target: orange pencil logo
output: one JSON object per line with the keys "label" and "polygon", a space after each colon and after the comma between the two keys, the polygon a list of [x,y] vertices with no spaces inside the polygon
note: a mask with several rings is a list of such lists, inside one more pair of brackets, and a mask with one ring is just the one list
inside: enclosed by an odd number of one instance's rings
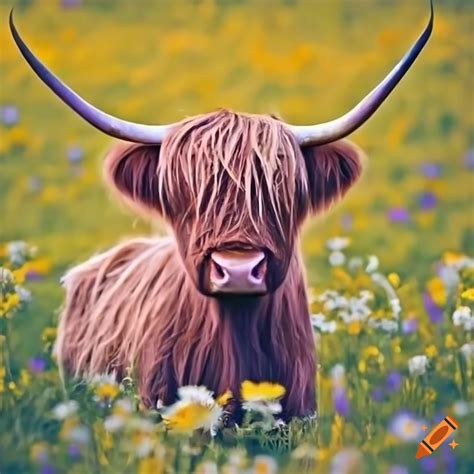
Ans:
{"label": "orange pencil logo", "polygon": [[430,433],[425,437],[419,445],[418,449],[416,453],[416,459],[422,458],[431,454],[457,429],[459,425],[458,422],[451,417],[447,415],[436,427],[432,429]]}

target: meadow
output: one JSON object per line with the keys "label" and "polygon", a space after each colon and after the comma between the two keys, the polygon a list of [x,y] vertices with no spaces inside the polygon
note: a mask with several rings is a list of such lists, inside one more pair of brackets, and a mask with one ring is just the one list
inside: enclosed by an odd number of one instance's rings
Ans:
{"label": "meadow", "polygon": [[[276,113],[289,122],[301,124],[329,120],[344,113],[369,91],[396,63],[424,26],[428,15],[428,1],[337,0],[333,1],[216,1],[0,0],[0,473],[226,473],[450,473],[474,473],[474,259],[474,141],[472,29],[474,6],[465,0],[435,1],[436,14],[434,35],[406,78],[374,117],[350,138],[368,153],[363,178],[340,204],[306,224],[301,241],[311,297],[312,322],[318,349],[318,417],[285,424],[278,420],[278,403],[286,388],[273,384],[244,383],[240,394],[210,394],[205,389],[183,388],[178,405],[145,411],[136,396],[133,373],[120,383],[104,375],[86,383],[67,379],[63,382],[52,354],[58,314],[64,294],[59,281],[66,269],[129,236],[166,233],[163,222],[144,222],[111,199],[101,180],[101,160],[113,141],[91,128],[53,96],[25,64],[9,35],[7,17],[14,4],[18,30],[46,64],[86,99],[114,115],[145,123],[169,122],[221,107],[256,113]],[[415,460],[417,446],[429,430],[448,414],[459,422],[453,447],[446,443],[430,456]],[[245,422],[235,430],[222,428],[219,419],[230,396],[249,404]]]}

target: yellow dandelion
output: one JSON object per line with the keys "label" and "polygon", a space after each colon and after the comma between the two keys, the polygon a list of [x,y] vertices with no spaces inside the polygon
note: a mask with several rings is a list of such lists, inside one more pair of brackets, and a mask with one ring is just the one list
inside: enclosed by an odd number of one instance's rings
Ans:
{"label": "yellow dandelion", "polygon": [[371,345],[364,348],[363,353],[363,357],[367,359],[371,357],[377,357],[380,355],[380,351],[379,350],[376,346],[372,345]]}
{"label": "yellow dandelion", "polygon": [[277,472],[277,468],[278,466],[276,460],[272,457],[265,455],[260,455],[255,458],[254,464],[254,468],[253,473],[256,474],[273,474]]}
{"label": "yellow dandelion", "polygon": [[446,251],[443,255],[443,260],[446,265],[452,265],[457,263],[465,259],[466,255],[462,253],[450,251]]}
{"label": "yellow dandelion", "polygon": [[165,471],[164,470],[163,461],[154,457],[146,457],[148,458],[141,459],[138,466],[137,474],[159,474]]}
{"label": "yellow dandelion", "polygon": [[226,390],[222,395],[218,397],[216,401],[218,405],[223,406],[227,405],[232,398],[233,398],[233,395],[231,391],[230,390]]}
{"label": "yellow dandelion", "polygon": [[449,333],[445,336],[445,340],[444,344],[447,349],[457,348],[457,343],[453,335]]}
{"label": "yellow dandelion", "polygon": [[10,293],[12,294],[7,294],[2,304],[2,308],[4,313],[5,314],[9,313],[12,309],[16,308],[20,303],[20,298],[19,294],[15,293]]}
{"label": "yellow dandelion", "polygon": [[353,321],[347,325],[347,333],[350,335],[354,335],[354,336],[359,334],[361,330],[361,326],[362,328],[360,321]]}
{"label": "yellow dandelion", "polygon": [[195,402],[187,401],[179,401],[167,409],[167,410],[163,415],[164,424],[175,431],[184,432],[190,432],[202,428],[206,428],[210,429],[217,421],[222,412],[222,408],[216,404],[212,406],[206,406]]}
{"label": "yellow dandelion", "polygon": [[401,339],[398,337],[396,337],[392,339],[391,344],[392,351],[397,354],[401,353],[401,349],[400,345]]}
{"label": "yellow dandelion", "polygon": [[50,342],[54,341],[57,335],[57,328],[53,327],[48,327],[44,329],[42,333],[42,338],[43,342]]}
{"label": "yellow dandelion", "polygon": [[364,360],[360,360],[358,364],[358,368],[359,372],[364,373],[365,373],[367,366],[366,362]]}
{"label": "yellow dandelion", "polygon": [[470,301],[474,301],[474,288],[470,288],[466,290],[461,294],[461,297]]}
{"label": "yellow dandelion", "polygon": [[447,296],[445,287],[443,281],[439,277],[435,277],[428,281],[427,285],[427,289],[433,300],[438,306],[443,306],[446,304]]}
{"label": "yellow dandelion", "polygon": [[48,454],[49,449],[48,444],[44,442],[36,442],[31,446],[30,451],[30,458],[32,462],[37,463],[43,463],[48,460],[49,452]]}
{"label": "yellow dandelion", "polygon": [[396,288],[400,285],[400,278],[398,274],[396,273],[391,273],[388,275],[388,279],[392,286]]}
{"label": "yellow dandelion", "polygon": [[112,399],[116,398],[120,391],[118,384],[110,383],[103,383],[98,386],[95,390],[95,394],[101,399]]}
{"label": "yellow dandelion", "polygon": [[26,267],[24,266],[12,271],[12,275],[13,275],[15,282],[20,283],[20,284],[25,282],[26,276]]}
{"label": "yellow dandelion", "polygon": [[20,384],[24,387],[25,387],[29,385],[31,380],[31,376],[29,372],[27,370],[23,369],[22,369],[20,373]]}
{"label": "yellow dandelion", "polygon": [[433,388],[429,387],[429,388],[425,390],[424,397],[428,402],[433,402],[435,401],[437,397],[437,393]]}
{"label": "yellow dandelion", "polygon": [[433,344],[431,344],[425,348],[425,353],[428,357],[432,358],[437,356],[438,354],[438,352],[437,347]]}
{"label": "yellow dandelion", "polygon": [[251,381],[247,380],[242,383],[241,388],[241,396],[244,401],[258,402],[263,401],[272,401],[277,400],[284,396],[286,389],[282,385],[275,383],[267,382],[263,382],[255,383]]}

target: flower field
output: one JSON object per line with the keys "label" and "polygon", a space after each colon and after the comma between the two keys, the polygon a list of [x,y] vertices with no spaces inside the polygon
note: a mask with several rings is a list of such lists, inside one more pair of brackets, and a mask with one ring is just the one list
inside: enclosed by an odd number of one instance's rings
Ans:
{"label": "flower field", "polygon": [[[101,182],[100,161],[112,141],[77,118],[42,85],[21,58],[10,37],[6,22],[12,2],[0,1],[0,420],[0,473],[198,473],[202,474],[345,473],[474,473],[474,231],[474,155],[472,97],[472,26],[474,7],[465,0],[437,1],[434,35],[413,68],[381,110],[350,138],[368,153],[363,178],[332,211],[305,224],[301,242],[307,272],[313,328],[318,348],[318,415],[286,424],[278,418],[286,388],[270,381],[244,381],[239,393],[210,393],[206,387],[181,387],[175,404],[147,411],[137,399],[133,372],[120,382],[105,374],[86,381],[62,379],[52,353],[63,292],[59,279],[69,267],[129,236],[167,232],[162,222],[147,223],[118,207]],[[256,113],[277,113],[293,124],[324,121],[342,114],[367,93],[399,59],[427,21],[428,1],[381,2],[377,0],[180,2],[105,0],[21,0],[15,9],[17,27],[38,55],[69,84],[91,102],[117,116],[141,122],[168,122],[223,106]],[[460,424],[455,433],[432,455],[415,460],[418,443],[447,414]],[[244,422],[234,429],[225,425],[227,402],[239,399],[245,410]]]}

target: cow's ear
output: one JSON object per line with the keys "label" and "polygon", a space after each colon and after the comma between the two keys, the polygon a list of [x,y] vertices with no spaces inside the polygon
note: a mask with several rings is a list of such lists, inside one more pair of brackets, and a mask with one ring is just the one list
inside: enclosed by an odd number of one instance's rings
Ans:
{"label": "cow's ear", "polygon": [[361,173],[362,169],[362,162],[365,156],[361,149],[352,143],[346,140],[341,140],[326,145],[301,147],[307,168],[311,209],[315,212],[326,209],[334,202],[341,198],[357,180]]}
{"label": "cow's ear", "polygon": [[158,166],[160,150],[160,145],[152,145],[121,143],[113,147],[107,155],[104,164],[104,176],[106,181],[115,192],[123,200],[133,209],[147,216],[155,214],[161,214],[161,208],[158,177]]}

